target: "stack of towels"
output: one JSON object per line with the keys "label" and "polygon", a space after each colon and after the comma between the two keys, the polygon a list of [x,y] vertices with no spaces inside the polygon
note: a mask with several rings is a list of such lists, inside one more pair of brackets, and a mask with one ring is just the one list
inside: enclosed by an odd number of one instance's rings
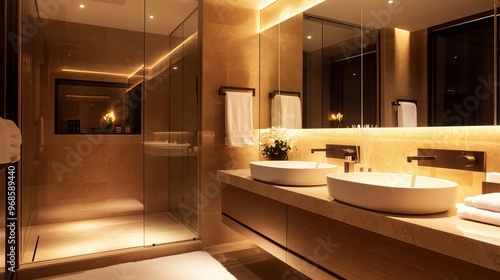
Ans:
{"label": "stack of towels", "polygon": [[0,164],[8,164],[19,161],[20,157],[21,136],[21,132],[14,122],[6,119],[0,118]]}
{"label": "stack of towels", "polygon": [[494,225],[500,226],[500,193],[490,193],[471,197],[466,197],[463,204],[459,205],[457,213],[458,216],[465,219],[477,221]]}

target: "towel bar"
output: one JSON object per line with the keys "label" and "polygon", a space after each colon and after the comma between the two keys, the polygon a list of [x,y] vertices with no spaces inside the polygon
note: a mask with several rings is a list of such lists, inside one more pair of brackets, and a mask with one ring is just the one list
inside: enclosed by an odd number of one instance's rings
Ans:
{"label": "towel bar", "polygon": [[391,104],[393,106],[400,106],[400,102],[408,102],[415,103],[416,106],[417,104],[417,100],[405,99],[396,99],[396,101],[392,101]]}
{"label": "towel bar", "polygon": [[283,91],[275,90],[269,93],[269,98],[272,99],[277,95],[281,95],[296,96],[300,98],[300,92],[288,91]]}
{"label": "towel bar", "polygon": [[222,86],[219,89],[218,94],[221,95],[226,95],[226,92],[230,91],[247,92],[251,92],[253,97],[254,95],[255,97],[255,88],[238,87]]}

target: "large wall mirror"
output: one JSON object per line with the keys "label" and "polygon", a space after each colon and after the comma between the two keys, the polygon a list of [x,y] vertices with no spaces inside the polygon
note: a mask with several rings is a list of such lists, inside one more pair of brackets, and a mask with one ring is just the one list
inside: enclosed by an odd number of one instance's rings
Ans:
{"label": "large wall mirror", "polygon": [[[494,11],[495,0],[453,0],[437,1],[386,0],[368,1],[326,0],[321,3],[261,33],[261,96],[273,90],[295,91],[300,93],[302,128],[318,128],[349,127],[356,124],[369,124],[381,127],[476,125],[493,125],[498,122],[496,89],[497,73]],[[261,97],[261,128],[271,126],[272,99]],[[302,46],[300,51],[291,46]]]}

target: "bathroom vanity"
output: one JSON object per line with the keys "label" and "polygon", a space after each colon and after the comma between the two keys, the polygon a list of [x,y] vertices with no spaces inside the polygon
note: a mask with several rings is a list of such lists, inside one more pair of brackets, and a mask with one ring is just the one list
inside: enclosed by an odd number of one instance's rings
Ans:
{"label": "bathroom vanity", "polygon": [[[221,183],[222,207],[222,222],[227,225],[279,259],[313,279],[485,279],[500,279],[500,227],[464,220],[455,215],[454,209],[444,213],[425,215],[398,215],[366,210],[336,201],[328,195],[327,186],[292,187],[273,185],[253,180],[248,169],[218,171],[218,178]],[[283,279],[290,279],[285,274]]]}

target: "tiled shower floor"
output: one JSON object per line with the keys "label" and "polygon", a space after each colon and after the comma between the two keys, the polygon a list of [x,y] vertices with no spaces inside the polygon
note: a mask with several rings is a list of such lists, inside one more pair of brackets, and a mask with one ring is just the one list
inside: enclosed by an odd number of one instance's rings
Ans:
{"label": "tiled shower floor", "polygon": [[[38,225],[29,227],[27,243],[22,258],[22,264],[47,260],[101,252],[141,246],[191,240],[197,237],[193,232],[184,225],[172,219],[168,213],[154,213],[156,214],[136,215],[69,222]],[[36,245],[38,237],[38,247]]]}

